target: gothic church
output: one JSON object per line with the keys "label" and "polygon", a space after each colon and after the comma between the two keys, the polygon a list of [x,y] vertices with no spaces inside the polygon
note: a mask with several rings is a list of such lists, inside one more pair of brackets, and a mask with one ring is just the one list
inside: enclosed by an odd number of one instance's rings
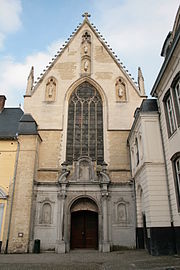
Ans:
{"label": "gothic church", "polygon": [[[26,92],[24,98],[24,114],[20,113],[16,120],[20,124],[16,127],[18,136],[14,140],[16,151],[13,180],[9,187],[9,195],[6,207],[6,217],[3,231],[2,252],[16,253],[33,252],[35,239],[39,239],[41,251],[54,251],[58,253],[64,253],[77,248],[97,249],[102,252],[107,252],[124,247],[132,248],[145,246],[153,253],[147,242],[143,240],[143,231],[146,227],[143,221],[146,209],[136,209],[140,203],[140,197],[135,196],[140,192],[135,185],[134,179],[138,177],[135,171],[131,171],[137,162],[132,160],[137,157],[139,165],[144,156],[139,156],[139,148],[143,149],[143,128],[138,138],[137,135],[138,127],[135,127],[140,112],[149,117],[153,115],[155,123],[152,127],[147,120],[144,127],[157,129],[158,125],[158,111],[156,100],[147,100],[144,87],[144,80],[140,67],[138,71],[138,83],[134,82],[130,75],[93,24],[89,21],[89,14],[85,12],[83,22],[76,29],[65,44],[57,54],[38,80],[34,83],[34,71],[33,66],[29,75]],[[164,175],[164,166],[158,165],[158,174]],[[161,156],[157,150],[157,159],[160,164],[164,162]],[[157,136],[159,145],[161,143],[161,135],[157,131]],[[147,229],[145,239],[152,237]],[[151,223],[152,227],[159,227],[157,223]],[[139,215],[137,220],[136,214],[138,210]],[[168,207],[164,201],[164,207]],[[155,246],[156,252],[159,246]],[[140,217],[143,211],[144,216]],[[140,111],[135,110],[140,107]],[[135,121],[133,125],[135,111]],[[129,153],[130,148],[131,158]]]}

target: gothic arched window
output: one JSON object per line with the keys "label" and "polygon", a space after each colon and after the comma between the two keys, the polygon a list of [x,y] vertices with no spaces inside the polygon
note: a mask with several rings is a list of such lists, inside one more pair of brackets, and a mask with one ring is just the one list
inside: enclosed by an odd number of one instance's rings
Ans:
{"label": "gothic arched window", "polygon": [[103,131],[103,119],[102,100],[97,90],[91,85],[87,82],[84,82],[73,92],[69,100],[68,117],[67,141],[66,154],[66,159],[71,165],[74,159],[75,160],[82,156],[88,156],[97,161],[98,165],[102,163],[104,159]]}

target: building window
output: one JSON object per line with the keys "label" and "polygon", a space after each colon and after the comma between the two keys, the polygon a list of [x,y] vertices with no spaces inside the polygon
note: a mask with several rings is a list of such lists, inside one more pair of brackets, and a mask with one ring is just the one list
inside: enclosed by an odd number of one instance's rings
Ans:
{"label": "building window", "polygon": [[136,167],[139,163],[139,149],[138,140],[136,137],[135,142],[136,156]]}
{"label": "building window", "polygon": [[174,113],[172,99],[170,93],[170,91],[168,91],[165,96],[164,100],[163,100],[165,105],[165,109],[166,119],[168,130],[168,135],[171,136],[174,132],[176,129],[176,127]]}
{"label": "building window", "polygon": [[180,210],[180,152],[179,152],[175,154],[171,160],[172,160],[173,166],[174,175],[175,183],[177,197],[177,201],[179,212]]}
{"label": "building window", "polygon": [[180,115],[180,80],[179,80],[175,87],[176,100],[177,102],[178,112]]}
{"label": "building window", "polygon": [[0,203],[0,241],[2,238],[2,234],[1,236],[2,232],[2,230],[1,232],[2,228],[3,219],[4,209],[4,204],[2,203]]}
{"label": "building window", "polygon": [[180,126],[180,71],[175,77],[173,81],[171,86],[172,88],[173,95],[175,107],[177,122],[178,126]]}
{"label": "building window", "polygon": [[96,89],[91,85],[87,82],[84,82],[73,92],[69,100],[68,117],[67,141],[66,152],[66,159],[69,164],[71,164],[81,156],[86,156],[90,157],[94,160],[96,160],[98,164],[102,163],[104,159],[103,131],[103,116],[102,101],[101,97]]}

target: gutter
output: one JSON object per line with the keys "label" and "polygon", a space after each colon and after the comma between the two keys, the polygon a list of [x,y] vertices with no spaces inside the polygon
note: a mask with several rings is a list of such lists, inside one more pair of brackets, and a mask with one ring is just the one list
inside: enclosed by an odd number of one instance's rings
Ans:
{"label": "gutter", "polygon": [[160,132],[162,140],[163,156],[164,156],[165,170],[166,178],[165,176],[166,180],[167,187],[168,197],[168,201],[170,216],[171,227],[174,227],[173,222],[173,215],[171,203],[170,196],[169,180],[168,176],[167,163],[165,156],[166,157],[165,153],[164,140],[163,136],[162,127],[160,119],[161,110],[159,105],[159,101],[158,103],[159,117],[160,128]]}
{"label": "gutter", "polygon": [[[135,229],[135,233],[136,249],[137,247],[137,204],[136,189],[136,184],[135,179],[132,175],[132,162],[130,148],[129,139],[129,135],[127,141],[127,146],[129,150],[128,152],[129,152],[130,167],[131,177],[131,181],[133,182],[134,202],[134,211],[135,223],[134,221]],[[134,120],[133,127],[134,129],[135,123],[135,122]]]}
{"label": "gutter", "polygon": [[5,250],[5,254],[9,253],[8,252],[8,246],[10,233],[10,229],[12,216],[12,211],[14,198],[15,186],[16,181],[17,169],[19,156],[20,148],[20,144],[18,140],[17,141],[18,144],[17,149],[16,157],[15,166],[13,180],[13,185],[12,194],[11,201],[10,210],[9,219],[8,226],[7,237]]}

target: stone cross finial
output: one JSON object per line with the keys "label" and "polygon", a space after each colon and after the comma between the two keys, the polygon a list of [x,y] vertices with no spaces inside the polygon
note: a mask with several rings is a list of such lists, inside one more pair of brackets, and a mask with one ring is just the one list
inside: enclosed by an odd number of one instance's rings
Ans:
{"label": "stone cross finial", "polygon": [[88,17],[92,16],[87,12],[84,12],[86,13],[82,14],[82,18],[83,16],[87,21]]}

